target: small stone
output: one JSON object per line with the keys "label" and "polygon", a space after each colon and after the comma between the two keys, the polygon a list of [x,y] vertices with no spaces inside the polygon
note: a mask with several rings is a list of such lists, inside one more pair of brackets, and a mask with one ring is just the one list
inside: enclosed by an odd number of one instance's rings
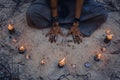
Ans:
{"label": "small stone", "polygon": [[85,62],[84,66],[87,68],[90,68],[91,66],[92,65],[88,62]]}
{"label": "small stone", "polygon": [[72,68],[76,68],[76,64],[72,64]]}
{"label": "small stone", "polygon": [[28,54],[27,53],[25,57],[27,58],[25,59],[30,59],[30,55]]}
{"label": "small stone", "polygon": [[14,38],[12,41],[15,43],[18,41]]}

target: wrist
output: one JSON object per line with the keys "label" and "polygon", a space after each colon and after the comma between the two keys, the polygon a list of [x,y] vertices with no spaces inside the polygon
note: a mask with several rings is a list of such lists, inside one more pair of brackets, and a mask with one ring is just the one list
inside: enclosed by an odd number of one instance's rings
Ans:
{"label": "wrist", "polygon": [[59,24],[58,17],[52,17],[52,21],[51,19],[52,23],[52,26],[58,26]]}
{"label": "wrist", "polygon": [[74,18],[73,23],[74,26],[79,26],[80,22],[80,19],[76,18]]}

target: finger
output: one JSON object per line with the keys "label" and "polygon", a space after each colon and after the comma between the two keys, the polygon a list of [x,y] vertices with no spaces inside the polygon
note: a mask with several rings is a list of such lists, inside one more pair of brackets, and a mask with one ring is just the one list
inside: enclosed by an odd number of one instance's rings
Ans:
{"label": "finger", "polygon": [[75,36],[76,40],[76,43],[80,44],[79,43],[79,36]]}
{"label": "finger", "polygon": [[78,36],[78,41],[77,41],[79,45],[80,43],[80,38]]}
{"label": "finger", "polygon": [[79,33],[79,35],[83,37],[84,35],[85,34]]}
{"label": "finger", "polygon": [[53,39],[51,38],[50,42],[53,43]]}
{"label": "finger", "polygon": [[82,38],[80,38],[80,42],[82,43]]}
{"label": "finger", "polygon": [[54,34],[53,38],[53,42],[56,42],[56,36]]}
{"label": "finger", "polygon": [[81,36],[81,34],[76,35],[80,38]]}
{"label": "finger", "polygon": [[54,36],[53,37],[55,43],[57,40],[57,35],[59,34],[54,34]]}
{"label": "finger", "polygon": [[83,38],[79,37],[79,42],[82,43],[82,39]]}
{"label": "finger", "polygon": [[48,40],[50,43],[51,39],[51,35],[49,35],[49,40]]}
{"label": "finger", "polygon": [[59,36],[55,36],[55,43],[57,41],[58,37]]}
{"label": "finger", "polygon": [[49,42],[53,43],[52,42],[52,33],[49,38]]}
{"label": "finger", "polygon": [[48,37],[47,36],[51,35],[52,32],[50,31],[44,36]]}
{"label": "finger", "polygon": [[80,42],[82,42],[82,38],[83,38],[82,34],[79,34]]}
{"label": "finger", "polygon": [[76,39],[74,35],[73,34],[73,39],[74,43],[76,43]]}
{"label": "finger", "polygon": [[51,35],[49,38],[49,42],[51,42]]}
{"label": "finger", "polygon": [[80,36],[80,42],[82,42],[82,40],[83,36]]}
{"label": "finger", "polygon": [[77,44],[80,44],[80,41],[78,39]]}
{"label": "finger", "polygon": [[46,37],[50,34],[48,33],[44,36]]}
{"label": "finger", "polygon": [[82,37],[80,35],[79,40],[79,42],[82,43]]}
{"label": "finger", "polygon": [[56,42],[57,41],[56,37],[57,38],[56,36],[58,35],[53,35],[52,40],[53,38],[53,42]]}
{"label": "finger", "polygon": [[79,45],[82,41],[82,39],[80,35],[75,36],[77,37],[77,41]]}
{"label": "finger", "polygon": [[51,35],[51,43],[55,42],[54,41],[54,35]]}
{"label": "finger", "polygon": [[76,37],[76,41],[79,45],[80,42],[79,41],[79,36],[74,36]]}

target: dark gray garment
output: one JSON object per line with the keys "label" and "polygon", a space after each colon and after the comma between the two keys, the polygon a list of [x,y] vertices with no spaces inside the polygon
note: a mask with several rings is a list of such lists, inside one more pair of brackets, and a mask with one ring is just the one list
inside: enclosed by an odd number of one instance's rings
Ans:
{"label": "dark gray garment", "polygon": [[[107,17],[107,13],[104,9],[103,6],[97,3],[93,0],[85,0],[84,3],[81,16],[80,19],[80,30],[84,35],[89,36],[106,21]],[[51,0],[37,0],[33,3],[32,3],[30,7],[28,8],[26,16],[27,16],[27,21],[29,26],[33,26],[39,28],[46,28],[51,26],[51,13],[49,1]],[[75,0],[60,0],[59,3],[59,7],[58,5],[59,9],[58,8],[59,15],[59,20],[60,24],[72,24],[74,18],[75,10]],[[65,26],[61,25],[61,27],[68,28],[69,28],[73,25],[67,25]]]}

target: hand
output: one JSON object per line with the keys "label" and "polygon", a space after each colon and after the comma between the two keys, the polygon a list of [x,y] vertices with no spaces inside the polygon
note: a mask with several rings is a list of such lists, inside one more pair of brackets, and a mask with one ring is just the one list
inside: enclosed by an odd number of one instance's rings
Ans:
{"label": "hand", "polygon": [[82,33],[80,31],[77,23],[73,23],[73,25],[69,31],[67,35],[67,36],[72,35],[74,42],[75,43],[76,43],[80,44],[82,41]]}
{"label": "hand", "polygon": [[49,36],[49,40],[52,44],[52,42],[56,42],[57,41],[56,38],[58,35],[59,34],[63,36],[63,32],[62,32],[60,27],[59,27],[58,23],[54,24],[53,24],[52,28],[50,30],[46,35],[46,37]]}

